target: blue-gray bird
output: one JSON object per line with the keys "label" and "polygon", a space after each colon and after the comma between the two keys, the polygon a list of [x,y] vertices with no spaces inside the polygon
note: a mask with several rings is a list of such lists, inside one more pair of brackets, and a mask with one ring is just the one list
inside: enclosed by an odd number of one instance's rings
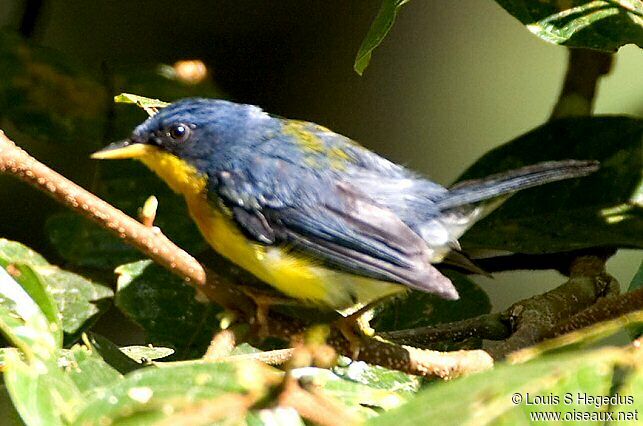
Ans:
{"label": "blue-gray bird", "polygon": [[[459,250],[458,238],[498,202],[493,202],[519,190],[555,181],[584,176],[597,170],[598,162],[572,160],[545,162],[445,188],[366,149],[350,139],[317,124],[272,116],[255,106],[210,99],[185,99],[172,104],[137,127],[126,141],[110,145],[92,156],[101,159],[136,158],[149,167],[175,191],[185,197],[190,213],[206,240],[218,253],[290,297],[339,310],[365,304],[410,288],[453,300],[459,297],[452,283],[433,266]],[[466,267],[463,256],[454,256]]]}

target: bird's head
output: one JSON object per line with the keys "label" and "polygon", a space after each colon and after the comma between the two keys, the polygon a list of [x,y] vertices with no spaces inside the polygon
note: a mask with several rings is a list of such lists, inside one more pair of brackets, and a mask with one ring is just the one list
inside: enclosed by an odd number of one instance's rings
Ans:
{"label": "bird's head", "polygon": [[186,195],[200,193],[206,186],[208,173],[225,164],[236,148],[246,146],[259,139],[257,135],[269,127],[272,119],[258,107],[211,99],[185,99],[169,105],[134,129],[129,138],[112,144],[93,154],[92,159],[136,159],[141,161],[158,175],[176,192]]}
{"label": "bird's head", "polygon": [[96,159],[138,159],[144,161],[149,158],[170,155],[182,160],[198,168],[201,161],[211,161],[215,152],[225,150],[232,144],[237,144],[251,139],[252,133],[260,126],[262,121],[270,120],[269,116],[256,106],[240,104],[222,100],[194,98],[178,101],[164,108],[135,128],[130,137],[122,141],[113,143],[91,156]]}

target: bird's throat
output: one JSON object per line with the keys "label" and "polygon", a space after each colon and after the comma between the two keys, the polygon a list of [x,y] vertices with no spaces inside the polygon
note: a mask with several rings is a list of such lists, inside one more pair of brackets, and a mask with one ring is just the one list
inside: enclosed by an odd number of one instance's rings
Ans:
{"label": "bird's throat", "polygon": [[165,152],[155,151],[141,157],[138,159],[159,176],[175,192],[191,198],[203,194],[207,184],[207,177],[201,173],[193,166],[173,155]]}

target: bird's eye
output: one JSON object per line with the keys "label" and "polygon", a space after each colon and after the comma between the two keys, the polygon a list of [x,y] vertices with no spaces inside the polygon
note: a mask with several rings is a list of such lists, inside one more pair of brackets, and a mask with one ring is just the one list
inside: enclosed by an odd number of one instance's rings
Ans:
{"label": "bird's eye", "polygon": [[189,126],[182,124],[173,124],[169,129],[169,136],[173,139],[177,141],[182,141],[186,140],[189,135]]}

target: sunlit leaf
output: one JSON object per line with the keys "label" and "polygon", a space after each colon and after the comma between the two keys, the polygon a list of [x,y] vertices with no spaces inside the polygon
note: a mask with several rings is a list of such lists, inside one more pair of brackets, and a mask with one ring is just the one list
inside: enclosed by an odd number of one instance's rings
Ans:
{"label": "sunlit leaf", "polygon": [[159,347],[155,347],[151,345],[147,346],[134,345],[132,346],[121,347],[120,349],[123,353],[137,362],[142,363],[149,361],[160,359],[167,357],[171,355],[175,352],[172,348]]}
{"label": "sunlit leaf", "polygon": [[[107,301],[112,297],[113,293],[108,287],[94,282],[80,275],[63,270],[55,266],[48,264],[44,258],[21,244],[0,238],[0,265],[7,264],[15,264],[19,268],[23,268],[20,264],[24,264],[25,268],[30,268],[33,272],[25,271],[23,277],[32,276],[42,280],[46,287],[45,295],[41,296],[32,295],[43,311],[59,328],[61,323],[67,342],[73,341],[79,336],[81,332],[95,321],[100,313],[104,311],[108,305]],[[58,313],[54,314],[54,306],[47,307],[47,299],[52,297],[55,302]]]}
{"label": "sunlit leaf", "polygon": [[[266,387],[261,382],[261,373],[258,369],[252,373],[245,369],[254,367],[221,363],[174,365],[162,368],[150,367],[135,371],[103,392],[97,393],[90,397],[77,420],[77,424],[97,425],[103,422],[139,421],[135,424],[147,424],[153,420],[157,421],[175,414],[203,400],[213,400],[228,393],[244,394],[251,391],[261,394]],[[249,383],[243,377],[249,378],[256,373],[255,383]]]}
{"label": "sunlit leaf", "polygon": [[115,369],[108,364],[96,353],[88,347],[81,345],[74,345],[71,349],[65,352],[59,363],[67,375],[75,384],[78,389],[81,393],[90,392],[95,392],[97,388],[108,387],[118,380],[122,379],[122,375]]}
{"label": "sunlit leaf", "polygon": [[580,47],[608,51],[614,51],[623,45],[633,43],[643,48],[643,4],[638,0],[572,0],[568,1],[550,0],[496,0],[501,6],[525,25],[528,30],[547,42],[573,47]]}
{"label": "sunlit leaf", "polygon": [[[426,424],[454,425],[483,423],[492,424],[530,424],[532,412],[553,411],[560,412],[562,416],[572,416],[574,412],[586,412],[588,416],[609,409],[608,404],[583,403],[578,397],[585,395],[597,396],[610,394],[614,369],[623,366],[640,368],[641,363],[637,362],[631,349],[610,348],[584,352],[580,351],[542,358],[523,364],[498,366],[493,370],[458,379],[452,382],[434,383],[409,402],[401,407],[370,420],[368,424],[396,426]],[[548,398],[548,403],[534,404],[535,397]]]}
{"label": "sunlit leaf", "polygon": [[14,405],[19,414],[27,425],[63,425],[72,420],[82,402],[81,396],[72,379],[63,373],[58,367],[55,359],[45,360],[35,359],[28,364],[21,360],[16,351],[12,351],[7,354],[6,367],[4,374],[4,380]]}

